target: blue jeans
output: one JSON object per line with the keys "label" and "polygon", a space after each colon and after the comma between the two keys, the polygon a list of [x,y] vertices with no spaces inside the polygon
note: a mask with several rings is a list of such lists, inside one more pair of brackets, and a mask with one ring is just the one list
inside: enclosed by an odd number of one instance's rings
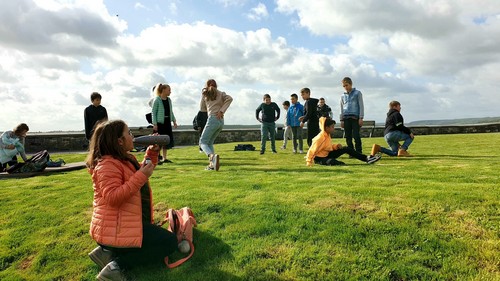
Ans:
{"label": "blue jeans", "polygon": [[214,154],[214,149],[213,145],[216,138],[223,129],[224,122],[223,118],[219,120],[215,115],[209,115],[207,122],[200,137],[199,144],[204,153],[208,156],[211,154]]}
{"label": "blue jeans", "polygon": [[[387,134],[384,137],[386,141],[390,148],[390,149],[385,148],[381,146],[381,152],[391,156],[397,156],[399,148],[406,150],[408,149],[413,140],[409,135],[401,131],[392,131]],[[399,146],[399,141],[404,141],[400,148]]]}
{"label": "blue jeans", "polygon": [[266,142],[269,136],[271,141],[271,145],[272,151],[276,151],[275,142],[275,133],[276,135],[275,127],[275,123],[273,122],[262,122],[261,125],[261,151],[265,151],[266,147]]}

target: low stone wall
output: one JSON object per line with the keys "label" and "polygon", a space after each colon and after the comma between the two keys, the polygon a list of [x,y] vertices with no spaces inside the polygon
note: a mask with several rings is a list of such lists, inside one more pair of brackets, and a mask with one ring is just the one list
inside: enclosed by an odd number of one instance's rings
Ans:
{"label": "low stone wall", "polygon": [[[27,153],[31,153],[45,149],[51,152],[85,151],[89,147],[83,132],[62,132],[60,133],[29,133],[25,141],[25,145]],[[487,124],[465,125],[441,126],[416,126],[410,127],[416,135],[451,134],[484,133],[500,132],[500,123],[491,123]],[[260,129],[257,128],[253,129],[233,129],[223,130],[216,140],[216,143],[238,142],[242,143],[256,141],[260,141]],[[174,130],[174,141],[175,146],[198,145],[199,133],[193,130]],[[147,135],[152,133],[152,128],[130,128],[135,136]],[[376,125],[372,137],[383,137],[384,127]],[[368,137],[371,129],[367,128],[362,128],[361,133],[362,137]],[[337,129],[333,135],[334,138],[342,138],[342,130]],[[283,139],[283,130],[279,126],[277,137],[278,140]],[[307,132],[305,128],[303,135],[306,139]]]}

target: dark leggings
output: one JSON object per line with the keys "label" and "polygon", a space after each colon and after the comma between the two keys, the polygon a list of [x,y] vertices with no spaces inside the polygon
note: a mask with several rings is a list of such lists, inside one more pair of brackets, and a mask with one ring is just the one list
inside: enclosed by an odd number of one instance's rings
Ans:
{"label": "dark leggings", "polygon": [[339,149],[329,152],[329,154],[325,157],[315,157],[314,159],[315,163],[323,165],[329,165],[328,163],[330,162],[329,159],[333,159],[335,160],[339,157],[344,154],[347,154],[361,161],[366,162],[367,160],[367,156],[361,153],[360,153],[349,147],[341,147],[343,148]]}
{"label": "dark leggings", "polygon": [[18,163],[17,157],[16,156],[12,156],[14,157],[9,161],[3,164],[1,164],[0,172],[2,172],[5,168],[6,170],[8,165],[9,167],[14,165]]}
{"label": "dark leggings", "polygon": [[137,266],[160,262],[163,262],[164,258],[177,250],[177,240],[176,235],[159,226],[151,224],[143,224],[143,239],[141,248],[117,248],[106,246],[101,246],[106,249],[111,250],[115,256],[115,261],[117,262],[121,269],[129,269]]}

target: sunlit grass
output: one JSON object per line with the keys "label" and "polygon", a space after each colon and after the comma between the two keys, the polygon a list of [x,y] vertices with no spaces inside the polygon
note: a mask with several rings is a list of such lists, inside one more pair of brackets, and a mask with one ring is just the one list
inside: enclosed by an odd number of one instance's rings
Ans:
{"label": "sunlit grass", "polygon": [[[416,157],[403,159],[384,156],[377,164],[369,165],[344,156],[340,159],[348,165],[331,167],[320,166],[306,167],[303,154],[292,155],[290,149],[277,154],[233,151],[235,143],[215,145],[221,157],[221,170],[217,172],[204,171],[208,159],[195,146],[172,149],[169,154],[174,163],[158,166],[151,180],[155,202],[161,208],[191,206],[200,225],[195,232],[196,252],[190,261],[178,268],[171,270],[155,265],[129,272],[139,280],[455,280],[498,280],[500,276],[500,194],[498,170],[500,163],[500,134],[486,134],[418,136],[410,150]],[[99,271],[86,255],[95,245],[88,234],[92,203],[91,179],[85,169],[71,172],[24,179],[0,180],[0,280],[93,280]],[[62,158],[67,162],[84,161],[85,154],[53,154],[53,158]],[[369,152],[372,143],[384,144],[382,138],[364,139],[364,151]]]}

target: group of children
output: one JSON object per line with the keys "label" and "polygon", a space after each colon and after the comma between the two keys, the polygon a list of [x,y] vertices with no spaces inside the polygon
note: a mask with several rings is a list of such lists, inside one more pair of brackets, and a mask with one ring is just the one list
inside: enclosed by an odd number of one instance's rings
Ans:
{"label": "group of children", "polygon": [[[301,91],[301,95],[306,104],[299,103],[297,94],[292,94],[289,101],[283,101],[282,106],[285,111],[283,141],[282,149],[286,149],[288,140],[292,138],[293,146],[293,153],[303,153],[302,127],[307,123],[307,142],[309,146],[306,158],[306,165],[311,166],[315,163],[326,165],[343,165],[344,163],[336,159],[344,154],[370,164],[380,160],[380,152],[392,156],[406,157],[411,156],[407,151],[414,138],[413,134],[409,128],[405,127],[403,118],[400,113],[401,107],[400,103],[396,101],[390,102],[385,124],[384,137],[390,148],[381,147],[377,144],[373,144],[371,154],[367,155],[362,153],[362,143],[360,135],[360,130],[363,125],[364,113],[364,106],[362,93],[352,86],[352,80],[346,76],[342,81],[342,85],[345,90],[340,99],[340,110],[339,119],[344,130],[347,146],[343,148],[342,144],[332,144],[331,138],[336,122],[332,119],[333,115],[331,108],[325,104],[325,98],[315,99],[310,96],[310,89],[304,87]],[[276,103],[272,102],[269,94],[265,94],[263,98],[264,102],[256,109],[256,118],[261,124],[261,145],[260,154],[265,154],[267,138],[270,138],[272,152],[277,153],[275,146],[275,122],[280,116],[280,110]],[[402,146],[398,143],[403,140]]]}

